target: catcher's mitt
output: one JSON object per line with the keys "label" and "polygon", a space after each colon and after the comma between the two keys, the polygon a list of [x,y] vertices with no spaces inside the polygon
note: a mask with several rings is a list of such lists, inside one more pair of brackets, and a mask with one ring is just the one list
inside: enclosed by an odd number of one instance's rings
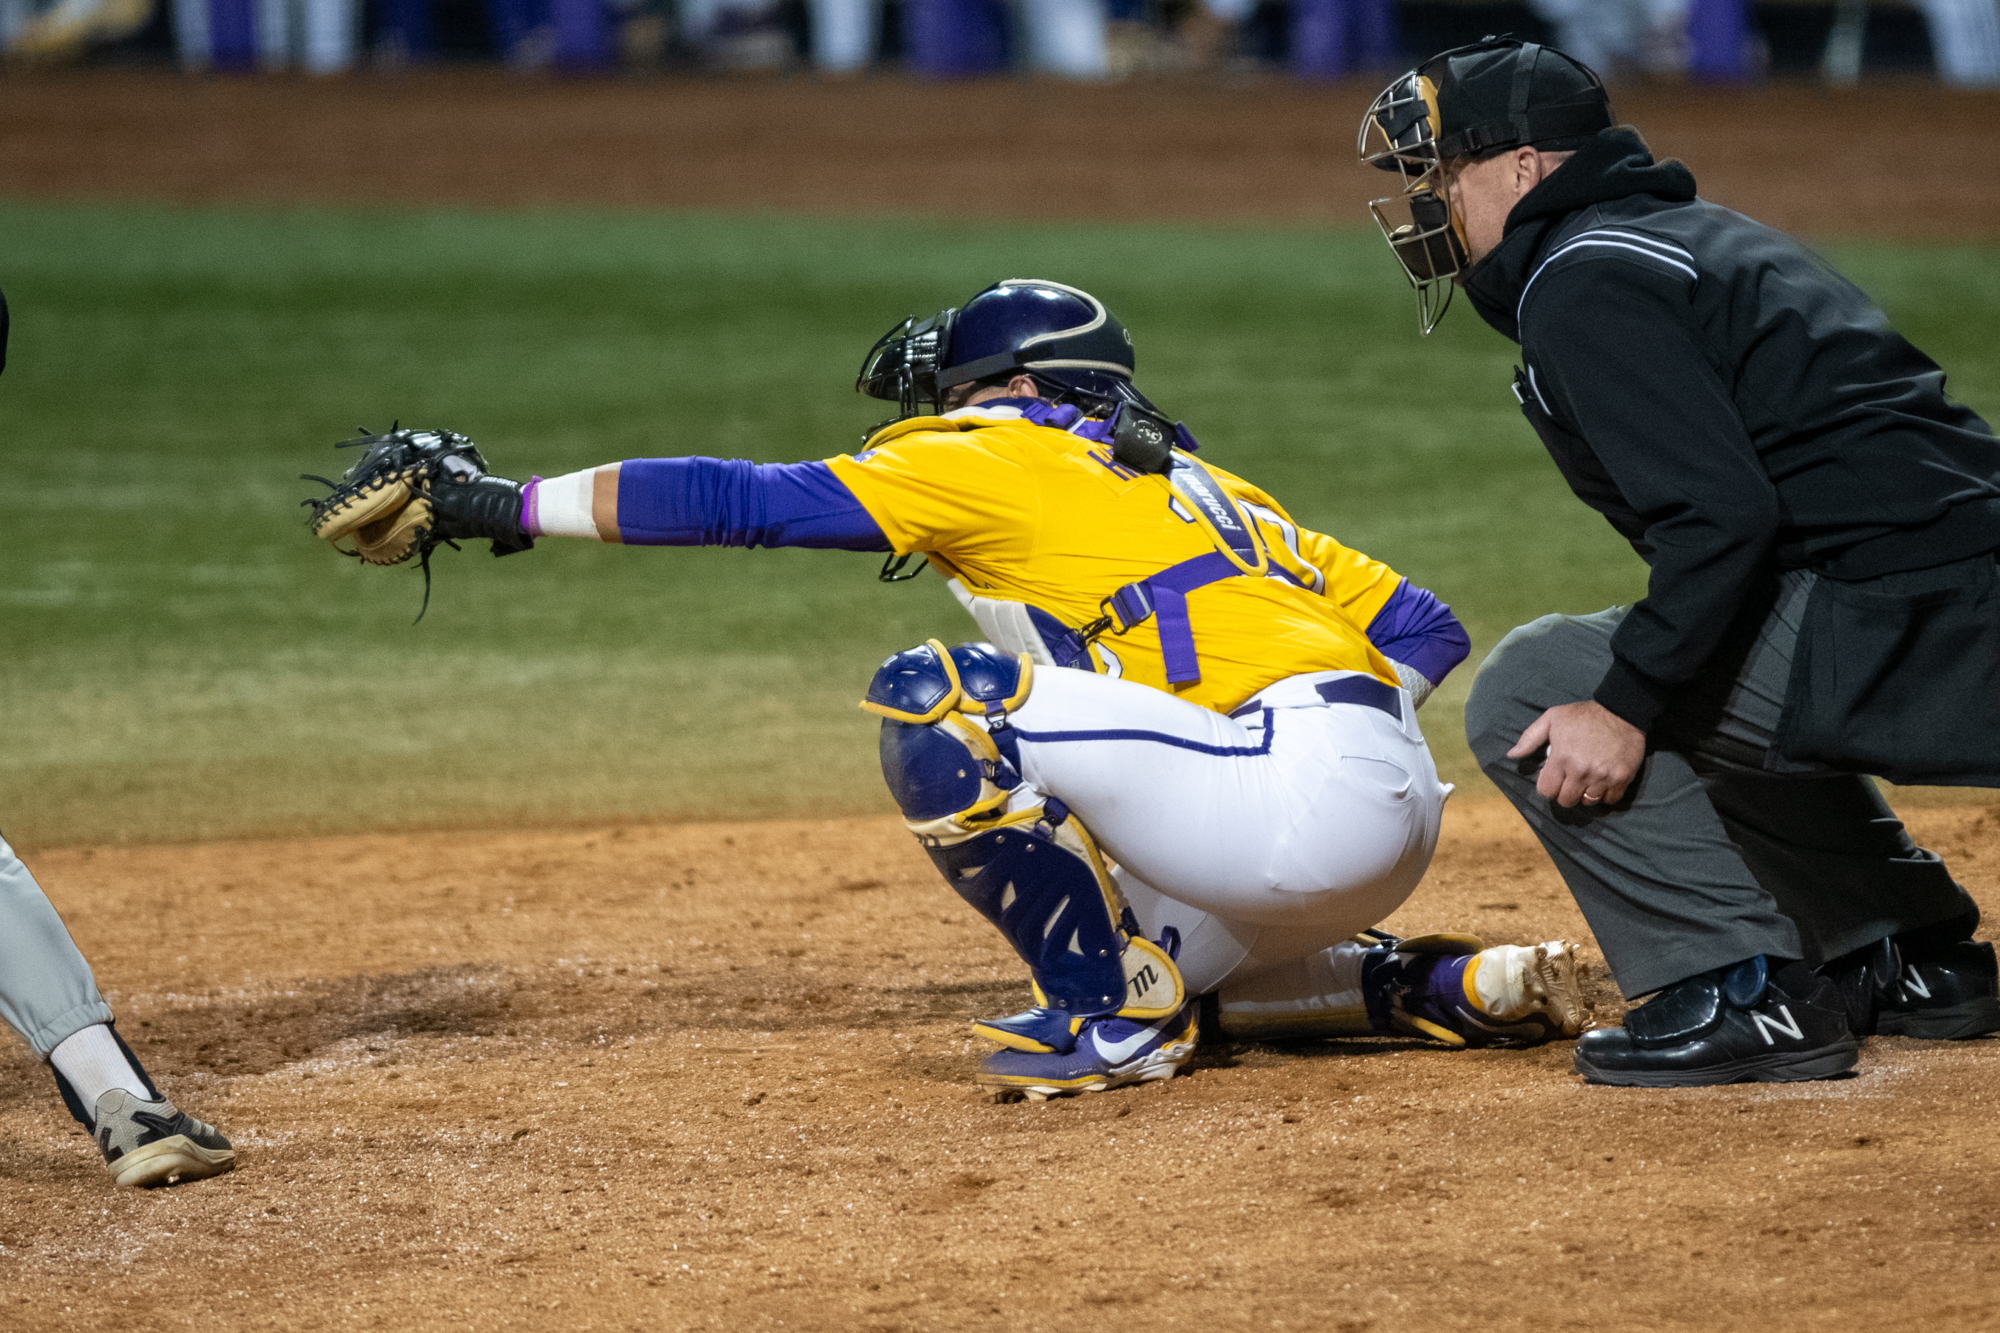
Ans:
{"label": "catcher's mitt", "polygon": [[302,478],[329,486],[329,495],[301,502],[313,509],[309,529],[344,554],[374,565],[397,565],[417,558],[425,572],[427,608],[430,556],[438,544],[456,546],[456,539],[490,538],[495,556],[531,549],[534,541],[521,528],[522,497],[520,484],[491,474],[483,456],[469,438],[451,432],[393,429],[384,435],[365,432],[362,437],[335,446],[366,449],[360,460],[337,481],[305,473]]}

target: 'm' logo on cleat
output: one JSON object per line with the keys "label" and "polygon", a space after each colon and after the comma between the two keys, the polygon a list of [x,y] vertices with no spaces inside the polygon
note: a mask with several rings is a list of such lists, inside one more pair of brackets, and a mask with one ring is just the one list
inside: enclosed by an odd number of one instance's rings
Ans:
{"label": "'m' logo on cleat", "polygon": [[1791,1015],[1787,1006],[1779,1005],[1778,1010],[1784,1017],[1783,1024],[1763,1013],[1753,1011],[1750,1016],[1759,1034],[1768,1046],[1776,1046],[1772,1031],[1785,1034],[1795,1040],[1803,1040],[1802,1028],[1796,1019]]}
{"label": "'m' logo on cleat", "polygon": [[1128,988],[1135,999],[1143,999],[1160,980],[1160,975],[1153,964],[1147,963],[1128,978]]}

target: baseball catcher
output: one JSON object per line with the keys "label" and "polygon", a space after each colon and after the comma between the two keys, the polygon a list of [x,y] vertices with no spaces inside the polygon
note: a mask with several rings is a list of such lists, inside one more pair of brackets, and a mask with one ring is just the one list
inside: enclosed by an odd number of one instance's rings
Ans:
{"label": "baseball catcher", "polygon": [[479,537],[504,554],[545,536],[652,545],[795,546],[888,552],[885,575],[917,555],[939,570],[986,640],[951,647],[935,640],[888,657],[861,705],[880,717],[883,774],[911,830],[951,887],[997,928],[1028,965],[1034,996],[1023,1012],[974,1024],[1001,1048],[982,1062],[978,1082],[1037,1098],[1170,1077],[1194,1050],[1203,1005],[1229,1035],[1419,1034],[1452,1046],[1536,1043],[1582,1028],[1575,948],[1563,942],[1491,948],[1460,934],[1401,940],[1369,929],[1409,897],[1431,861],[1445,798],[1414,711],[1469,647],[1450,609],[1382,564],[1295,523],[1272,496],[1197,457],[1195,439],[1134,387],[1131,337],[1093,295],[1051,281],[996,283],[959,308],[896,325],[868,354],[857,387],[899,407],[855,455],[779,466],[692,457],[629,460],[521,485],[492,475],[467,441],[438,432],[375,438],[359,467],[315,507],[315,531],[381,563]]}

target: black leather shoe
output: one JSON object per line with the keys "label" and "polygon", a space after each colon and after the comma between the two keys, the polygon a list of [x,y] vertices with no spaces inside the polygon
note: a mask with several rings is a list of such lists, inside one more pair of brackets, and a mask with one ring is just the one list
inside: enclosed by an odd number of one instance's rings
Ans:
{"label": "black leather shoe", "polygon": [[1827,963],[1818,970],[1838,987],[1854,1032],[1940,1040],[1963,1039],[2000,1031],[2000,969],[1993,944],[1968,940],[1905,951],[1893,937]]}
{"label": "black leather shoe", "polygon": [[1761,955],[1730,967],[1683,980],[1627,1014],[1624,1028],[1586,1031],[1575,1045],[1575,1068],[1590,1083],[1647,1087],[1705,1086],[1743,1082],[1784,1082],[1828,1078],[1848,1072],[1856,1064],[1859,1047],[1836,987],[1798,963],[1771,964]]}

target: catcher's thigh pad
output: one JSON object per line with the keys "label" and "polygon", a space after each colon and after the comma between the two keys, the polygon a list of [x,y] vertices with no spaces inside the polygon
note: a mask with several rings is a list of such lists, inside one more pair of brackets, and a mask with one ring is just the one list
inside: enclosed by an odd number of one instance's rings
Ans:
{"label": "catcher's thigh pad", "polygon": [[1113,1014],[1149,1020],[1174,1013],[1185,1001],[1179,972],[1166,950],[1134,935],[1109,873],[1089,833],[1057,799],[1026,800],[1005,713],[1025,702],[1032,687],[1032,668],[1025,656],[1011,658],[984,644],[947,649],[935,641],[885,662],[863,706],[884,716],[881,749],[884,776],[911,829],[953,889],[996,927],[1029,965],[1037,992],[1038,1008],[980,1028],[987,1036],[1032,1049],[1067,1049],[1083,1019]]}

